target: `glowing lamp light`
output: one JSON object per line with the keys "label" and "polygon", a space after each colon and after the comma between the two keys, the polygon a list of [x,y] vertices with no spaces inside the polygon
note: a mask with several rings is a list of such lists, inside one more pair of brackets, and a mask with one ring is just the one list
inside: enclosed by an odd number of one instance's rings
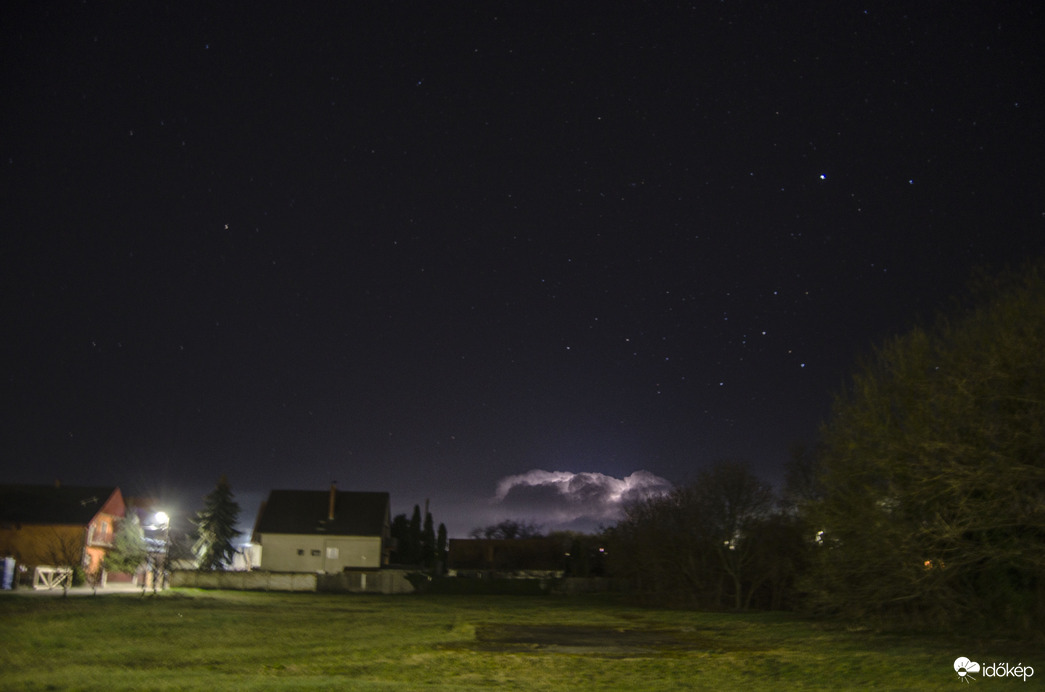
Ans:
{"label": "glowing lamp light", "polygon": [[170,519],[168,514],[162,511],[160,511],[155,514],[155,521],[157,525],[165,526],[169,524]]}

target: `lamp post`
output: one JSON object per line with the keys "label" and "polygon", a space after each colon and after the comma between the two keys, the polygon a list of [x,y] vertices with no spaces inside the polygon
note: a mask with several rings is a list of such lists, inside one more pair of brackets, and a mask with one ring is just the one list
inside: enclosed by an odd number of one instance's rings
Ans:
{"label": "lamp post", "polygon": [[[149,528],[161,530],[162,550],[158,551],[157,559],[153,562],[153,591],[156,595],[158,588],[162,590],[162,585],[167,568],[167,564],[169,556],[169,547],[170,517],[165,511],[158,511],[154,516],[153,524]],[[156,581],[160,582],[159,588]]]}

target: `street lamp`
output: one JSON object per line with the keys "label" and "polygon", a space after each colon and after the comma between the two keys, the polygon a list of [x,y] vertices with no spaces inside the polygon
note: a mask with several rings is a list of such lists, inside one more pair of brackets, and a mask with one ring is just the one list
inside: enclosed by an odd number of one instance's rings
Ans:
{"label": "street lamp", "polygon": [[161,587],[167,568],[167,564],[169,556],[169,549],[170,517],[165,511],[157,511],[153,518],[153,522],[149,528],[161,531],[162,548],[159,552],[159,566],[154,563],[153,578],[153,587],[154,595],[157,591],[157,581],[161,581]]}

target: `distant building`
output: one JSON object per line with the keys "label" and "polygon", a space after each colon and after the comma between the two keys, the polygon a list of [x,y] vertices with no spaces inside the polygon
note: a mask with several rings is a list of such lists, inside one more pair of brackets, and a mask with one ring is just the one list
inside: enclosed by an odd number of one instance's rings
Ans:
{"label": "distant building", "polygon": [[63,486],[58,483],[54,485],[0,485],[0,557],[10,556],[29,568],[41,565],[82,567],[87,573],[100,573],[106,552],[112,547],[116,520],[125,516],[125,504],[120,489],[112,486],[98,487]]}
{"label": "distant building", "polygon": [[547,537],[523,539],[450,539],[449,544],[449,555],[448,568],[459,574],[471,572],[499,572],[504,573],[534,571],[562,572],[566,569],[568,555],[564,549],[560,539]]}
{"label": "distant building", "polygon": [[268,571],[337,573],[347,569],[377,569],[388,564],[391,549],[390,530],[390,500],[388,492],[361,492],[339,491],[334,483],[328,491],[272,490],[260,509],[251,541],[261,546],[260,569]]}

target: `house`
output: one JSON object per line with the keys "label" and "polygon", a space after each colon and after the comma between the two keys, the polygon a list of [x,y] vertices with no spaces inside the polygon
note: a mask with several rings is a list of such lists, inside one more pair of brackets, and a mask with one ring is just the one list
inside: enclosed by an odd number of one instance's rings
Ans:
{"label": "house", "polygon": [[80,566],[89,574],[100,573],[106,551],[112,547],[116,520],[125,516],[125,505],[120,489],[112,486],[89,487],[55,485],[0,485],[0,556],[13,556],[21,565]]}
{"label": "house", "polygon": [[261,546],[260,570],[288,572],[338,573],[346,569],[377,569],[387,564],[391,550],[390,529],[390,500],[388,492],[361,492],[339,491],[334,483],[328,491],[286,490],[272,490],[260,509],[251,541]]}

